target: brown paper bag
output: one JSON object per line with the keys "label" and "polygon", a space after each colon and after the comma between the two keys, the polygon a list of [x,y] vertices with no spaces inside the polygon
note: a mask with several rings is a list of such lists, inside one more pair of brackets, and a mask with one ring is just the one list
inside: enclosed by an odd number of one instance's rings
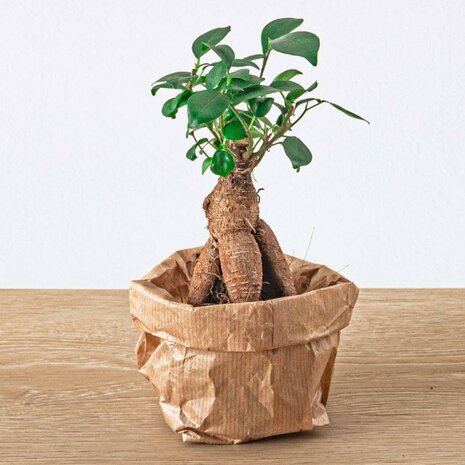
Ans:
{"label": "brown paper bag", "polygon": [[325,408],[341,330],[348,325],[358,293],[357,287],[342,276],[326,267],[287,256],[299,295],[258,302],[193,307],[187,303],[188,287],[194,264],[201,247],[175,252],[140,280],[133,281],[130,286],[130,307],[134,326],[142,333],[136,348],[137,362],[140,372],[153,383],[167,424],[186,441],[216,444],[233,444],[279,434],[309,430],[329,423]]}

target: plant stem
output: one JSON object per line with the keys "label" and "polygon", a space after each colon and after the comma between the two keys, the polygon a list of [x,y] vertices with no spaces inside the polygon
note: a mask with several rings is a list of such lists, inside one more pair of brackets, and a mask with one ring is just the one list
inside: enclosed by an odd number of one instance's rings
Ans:
{"label": "plant stem", "polygon": [[200,64],[200,58],[197,58],[196,62],[194,67],[193,74],[197,74],[196,73],[199,68]]}
{"label": "plant stem", "polygon": [[254,115],[251,120],[249,124],[249,129],[251,129],[255,121],[256,117],[255,115]]}
{"label": "plant stem", "polygon": [[231,110],[240,122],[242,125],[247,135],[248,142],[247,147],[247,151],[244,158],[247,160],[251,157],[252,153],[253,138],[249,127],[235,107],[233,105],[229,105],[229,106]]}
{"label": "plant stem", "polygon": [[264,155],[279,138],[289,129],[288,124],[289,120],[291,117],[295,109],[293,105],[291,105],[287,112],[283,121],[281,127],[269,141],[264,143],[256,154],[255,153],[256,165],[257,165],[263,157]]}
{"label": "plant stem", "polygon": [[[203,154],[209,158],[211,157],[206,153],[204,149],[205,145],[202,148],[200,145],[198,146]],[[198,141],[196,137],[194,132],[191,133],[191,134],[194,139],[196,143],[197,145],[198,143]],[[206,142],[211,145],[209,141]],[[214,148],[213,145],[212,147]]]}
{"label": "plant stem", "polygon": [[261,68],[259,77],[262,78],[264,73],[265,68],[271,51],[270,49],[265,55],[263,61],[262,66]]}
{"label": "plant stem", "polygon": [[310,107],[307,105],[306,105],[304,110],[300,116],[293,122],[290,124],[289,129],[296,125],[303,117],[308,111],[314,108],[323,103],[323,101],[321,101],[316,104]]}
{"label": "plant stem", "polygon": [[259,138],[256,143],[255,143],[253,147],[253,151],[256,149],[259,144],[261,139]]}
{"label": "plant stem", "polygon": [[320,101],[314,105],[310,107],[306,105],[304,110],[297,119],[288,125],[291,117],[295,109],[293,104],[289,109],[285,117],[280,130],[278,130],[272,138],[268,142],[263,144],[259,151],[254,155],[255,162],[254,163],[254,167],[258,165],[267,151],[271,149],[272,146],[277,145],[276,141],[286,133],[290,129],[296,125],[303,117],[308,111],[314,108],[323,103],[323,101]]}
{"label": "plant stem", "polygon": [[211,126],[207,124],[207,126],[206,126],[212,134],[216,140],[217,139],[220,143],[222,139],[216,132],[215,132]]}

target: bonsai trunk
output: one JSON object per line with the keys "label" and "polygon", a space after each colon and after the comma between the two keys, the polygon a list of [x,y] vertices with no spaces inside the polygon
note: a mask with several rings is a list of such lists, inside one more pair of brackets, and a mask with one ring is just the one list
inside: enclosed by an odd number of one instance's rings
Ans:
{"label": "bonsai trunk", "polygon": [[217,185],[206,198],[203,205],[208,221],[210,237],[201,252],[195,266],[189,288],[188,302],[193,305],[200,305],[205,303],[248,302],[296,294],[290,270],[277,240],[271,229],[259,216],[259,198],[251,177],[250,163],[241,159],[245,146],[237,143],[233,148],[236,155],[236,169],[225,178],[219,178]]}

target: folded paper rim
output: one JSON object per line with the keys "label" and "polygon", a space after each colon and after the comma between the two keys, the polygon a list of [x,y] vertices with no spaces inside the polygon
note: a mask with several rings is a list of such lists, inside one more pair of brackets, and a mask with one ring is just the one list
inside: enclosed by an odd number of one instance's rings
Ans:
{"label": "folded paper rim", "polygon": [[[295,279],[301,276],[312,275],[311,288],[298,295],[263,301],[202,306],[197,307],[178,301],[180,297],[172,295],[163,285],[167,282],[166,276],[175,271],[184,281],[177,286],[188,286],[193,264],[202,247],[176,251],[139,280],[130,281],[129,294],[132,321],[137,329],[190,348],[213,351],[242,352],[259,352],[304,343],[324,337],[341,330],[349,324],[351,316],[358,294],[357,286],[338,273],[323,265],[316,264],[286,255]],[[318,287],[319,280],[324,287]]]}

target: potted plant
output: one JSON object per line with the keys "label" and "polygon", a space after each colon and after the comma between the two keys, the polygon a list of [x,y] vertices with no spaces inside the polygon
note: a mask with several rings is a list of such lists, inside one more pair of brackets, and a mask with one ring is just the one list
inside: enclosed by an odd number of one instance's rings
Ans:
{"label": "potted plant", "polygon": [[276,53],[300,56],[316,67],[320,40],[313,32],[296,31],[303,19],[281,18],[266,24],[261,35],[262,53],[238,59],[232,48],[222,43],[231,27],[216,28],[198,37],[191,47],[196,60],[192,70],[171,73],[157,80],[151,90],[154,96],[162,89],[173,90],[176,94],[162,105],[163,116],[174,118],[184,106],[187,110],[186,137],[191,137],[193,144],[185,155],[191,161],[202,158],[201,171],[218,175],[218,182],[203,204],[208,223],[209,237],[204,247],[178,251],[130,286],[131,314],[135,325],[142,333],[136,349],[139,370],[151,380],[159,397],[164,417],[173,430],[182,434],[185,441],[215,443],[236,443],[273,435],[311,429],[329,422],[325,408],[341,329],[348,325],[358,292],[355,285],[329,268],[284,255],[272,230],[259,216],[259,196],[253,184],[252,173],[273,147],[280,144],[296,172],[312,161],[312,154],[304,143],[292,134],[292,129],[311,110],[326,103],[353,118],[364,119],[336,104],[313,96],[317,82],[305,87],[293,80],[303,72],[288,68],[269,80],[265,80],[266,66],[271,55]]}

